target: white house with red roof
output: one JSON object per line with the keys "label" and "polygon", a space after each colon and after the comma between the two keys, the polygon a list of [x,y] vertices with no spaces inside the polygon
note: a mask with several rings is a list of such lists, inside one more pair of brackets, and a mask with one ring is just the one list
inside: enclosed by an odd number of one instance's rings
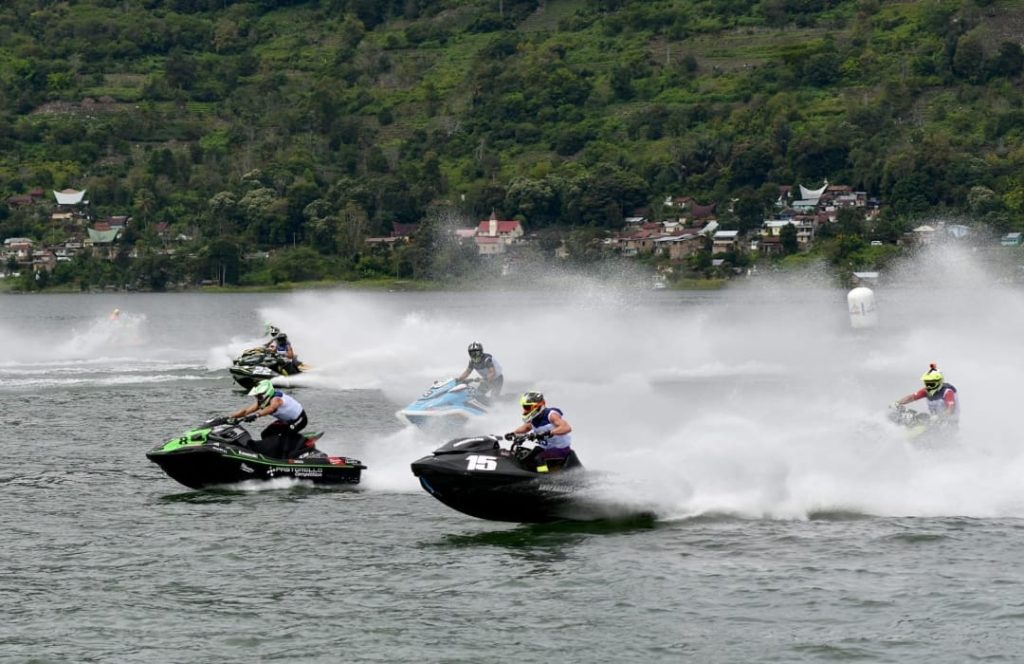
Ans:
{"label": "white house with red roof", "polygon": [[505,221],[496,219],[496,214],[492,212],[490,219],[478,222],[475,239],[480,255],[487,255],[501,254],[506,252],[508,246],[518,241],[525,234],[520,222],[515,220]]}

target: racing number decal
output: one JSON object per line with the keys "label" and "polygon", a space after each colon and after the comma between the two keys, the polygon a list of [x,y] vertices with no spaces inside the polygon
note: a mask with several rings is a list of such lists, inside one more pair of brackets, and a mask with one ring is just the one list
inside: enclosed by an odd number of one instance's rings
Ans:
{"label": "racing number decal", "polygon": [[496,469],[497,465],[497,458],[493,456],[475,455],[469,455],[467,458],[467,470],[471,471],[475,470],[492,471]]}

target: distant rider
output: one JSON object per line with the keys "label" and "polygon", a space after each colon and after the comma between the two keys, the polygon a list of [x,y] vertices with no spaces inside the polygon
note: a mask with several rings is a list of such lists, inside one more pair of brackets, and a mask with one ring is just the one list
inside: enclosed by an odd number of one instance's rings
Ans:
{"label": "distant rider", "polygon": [[478,395],[485,399],[499,396],[503,386],[503,376],[501,367],[491,354],[484,352],[482,344],[474,342],[468,346],[469,364],[462,374],[456,378],[456,382],[465,382],[474,371],[481,377],[482,381],[478,389]]}
{"label": "distant rider", "polygon": [[256,402],[231,414],[228,419],[252,421],[261,416],[271,415],[275,420],[261,432],[260,451],[269,456],[280,458],[293,458],[308,450],[303,445],[304,438],[298,434],[308,423],[303,407],[296,399],[276,389],[270,380],[262,380],[247,394],[256,398]]}
{"label": "distant rider", "polygon": [[927,399],[929,413],[936,424],[955,428],[958,424],[960,410],[957,389],[951,384],[944,381],[944,376],[937,368],[936,363],[931,363],[927,372],[920,377],[925,387],[913,393],[905,396],[892,403],[894,408],[898,408],[904,405],[923,398]]}
{"label": "distant rider", "polygon": [[274,352],[285,361],[284,367],[285,373],[290,374],[300,373],[299,363],[296,354],[285,333],[277,331],[274,335],[271,341],[266,344],[266,348]]}
{"label": "distant rider", "polygon": [[547,461],[564,462],[571,452],[572,426],[564,419],[562,409],[547,407],[543,393],[531,391],[523,394],[520,400],[523,423],[504,437],[509,441],[526,434],[535,441],[536,447],[527,459],[535,460],[537,472],[548,472]]}

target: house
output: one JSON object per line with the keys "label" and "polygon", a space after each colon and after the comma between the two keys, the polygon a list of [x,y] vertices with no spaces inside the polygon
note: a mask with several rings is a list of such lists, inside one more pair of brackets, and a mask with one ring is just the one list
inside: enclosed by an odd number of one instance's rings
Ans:
{"label": "house", "polygon": [[407,240],[413,237],[418,229],[418,224],[414,223],[408,223],[392,222],[392,226],[391,237],[406,239]]}
{"label": "house", "polygon": [[495,237],[500,238],[508,244],[524,235],[524,231],[520,222],[515,220],[509,221],[498,221],[492,212],[491,219],[479,222],[477,229],[477,237]]}
{"label": "house", "polygon": [[704,238],[700,234],[691,232],[666,235],[653,240],[655,255],[667,255],[671,261],[678,261],[703,249],[704,245]]}
{"label": "house", "polygon": [[722,253],[735,251],[737,247],[739,232],[738,230],[722,230],[714,233],[712,237],[713,249],[713,253]]}
{"label": "house", "polygon": [[929,225],[922,225],[912,229],[913,236],[916,241],[921,244],[929,244],[932,242],[935,232],[935,228]]}
{"label": "house", "polygon": [[31,261],[33,248],[33,240],[27,238],[13,237],[4,240],[4,249],[3,253],[5,259],[12,257],[19,263],[28,263]]}
{"label": "house", "polygon": [[1000,241],[1000,246],[1021,246],[1024,242],[1024,234],[1017,232],[1011,232],[1003,236]]}
{"label": "house", "polygon": [[101,222],[96,224],[96,228],[88,227],[88,237],[82,244],[87,247],[92,247],[96,255],[110,259],[115,258],[117,252],[114,243],[119,236],[122,230],[121,228],[112,228],[106,223]]}
{"label": "house", "polygon": [[797,232],[797,242],[801,245],[806,245],[813,241],[815,233],[815,229],[818,224],[816,219],[798,218],[792,218],[788,219],[765,220],[760,231],[760,235],[766,238],[772,237],[780,239],[782,230],[785,226],[790,225],[794,226]]}
{"label": "house", "polygon": [[699,205],[695,203],[690,207],[690,220],[707,220],[713,218],[717,207],[717,203],[712,203],[708,205]]}
{"label": "house", "polygon": [[504,253],[508,246],[520,240],[524,236],[524,231],[520,222],[516,220],[499,221],[493,211],[489,220],[480,221],[476,229],[476,234],[475,238],[478,249],[480,255],[491,255]]}
{"label": "house", "polygon": [[489,236],[476,236],[476,242],[479,255],[496,255],[505,253],[507,245],[501,238]]}
{"label": "house", "polygon": [[64,206],[74,206],[82,204],[89,204],[84,200],[85,190],[65,189],[61,191],[53,191],[57,205]]}

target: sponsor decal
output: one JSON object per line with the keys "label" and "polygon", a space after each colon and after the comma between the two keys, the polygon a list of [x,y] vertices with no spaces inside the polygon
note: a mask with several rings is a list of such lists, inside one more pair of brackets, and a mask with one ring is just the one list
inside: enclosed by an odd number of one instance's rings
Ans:
{"label": "sponsor decal", "polygon": [[571,493],[577,490],[575,486],[567,484],[551,484],[544,483],[536,485],[539,490],[555,493]]}
{"label": "sponsor decal", "polygon": [[241,463],[240,466],[242,471],[248,473],[255,473],[256,471],[252,467],[245,463]]}
{"label": "sponsor decal", "polygon": [[279,475],[296,477],[297,478],[311,478],[324,476],[321,468],[295,468],[269,467],[266,474],[270,477]]}
{"label": "sponsor decal", "polygon": [[345,465],[346,461],[345,457],[335,457],[331,456],[333,457],[328,457],[328,462],[332,465]]}

